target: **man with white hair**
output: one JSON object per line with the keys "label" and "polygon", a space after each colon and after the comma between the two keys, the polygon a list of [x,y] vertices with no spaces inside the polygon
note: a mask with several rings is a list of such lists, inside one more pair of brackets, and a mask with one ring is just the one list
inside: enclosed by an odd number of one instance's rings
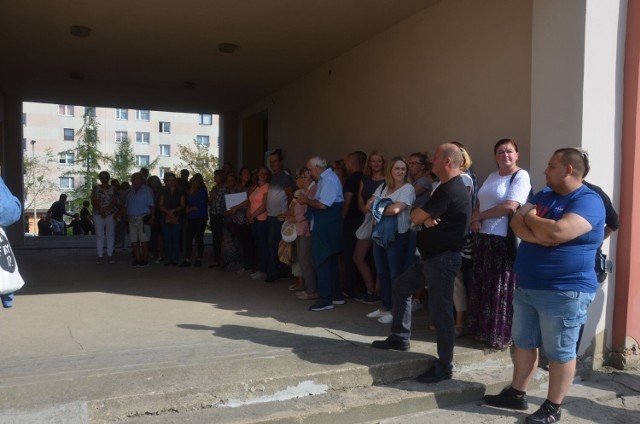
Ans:
{"label": "man with white hair", "polygon": [[341,212],[344,201],[341,182],[324,158],[316,156],[308,160],[307,165],[313,179],[317,181],[318,186],[314,200],[304,195],[298,195],[298,203],[309,206],[312,214],[311,226],[312,240],[312,253],[316,266],[318,301],[309,308],[312,311],[320,311],[333,309],[335,305],[345,304],[340,286],[339,263],[339,256],[343,249],[342,222]]}

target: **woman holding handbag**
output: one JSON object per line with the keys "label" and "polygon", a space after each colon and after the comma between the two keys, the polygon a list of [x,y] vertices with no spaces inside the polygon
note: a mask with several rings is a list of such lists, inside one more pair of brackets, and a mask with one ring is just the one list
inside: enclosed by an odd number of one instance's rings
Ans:
{"label": "woman holding handbag", "polygon": [[380,285],[381,307],[365,316],[372,318],[377,318],[379,323],[388,324],[392,322],[392,285],[395,279],[406,270],[409,265],[413,263],[410,259],[409,250],[411,226],[410,215],[411,206],[415,200],[415,190],[412,184],[408,182],[408,163],[401,157],[397,156],[392,159],[385,177],[385,184],[379,187],[367,203],[367,208],[372,210],[377,221],[373,236],[374,240],[373,247],[374,259]]}
{"label": "woman holding handbag", "polygon": [[[8,248],[0,249],[0,255],[11,255],[13,264],[16,261],[10,248],[9,242],[4,231],[1,227],[8,226],[16,222],[20,219],[22,212],[22,206],[19,200],[9,190],[0,176],[0,244],[7,244]],[[20,276],[16,263],[14,272],[0,268],[2,283],[0,288],[3,292],[7,290],[19,289],[24,283]],[[0,297],[4,308],[9,308],[13,306],[14,292],[8,292],[5,294],[1,294]],[[5,263],[9,263],[8,258],[3,258]]]}
{"label": "woman holding handbag", "polygon": [[177,186],[177,180],[175,174],[171,173],[165,173],[164,178],[165,186],[160,195],[159,200],[159,208],[162,213],[161,218],[161,226],[163,234],[164,244],[164,256],[165,266],[174,265],[178,265],[180,250],[181,227],[182,221],[182,213],[185,208],[185,195]]}
{"label": "woman holding handbag", "polygon": [[[368,159],[359,188],[357,200],[359,208],[365,216],[365,221],[371,220],[368,216],[372,212],[366,207],[366,203],[378,187],[383,184],[385,179],[386,163],[384,156],[379,151],[375,150],[369,154]],[[378,302],[380,298],[376,293],[376,282],[369,262],[367,258],[372,246],[372,242],[370,237],[371,231],[366,231],[370,236],[366,238],[359,238],[356,243],[353,256],[353,261],[361,275],[367,291],[363,298],[362,303],[371,304]]]}
{"label": "woman holding handbag", "polygon": [[516,164],[519,157],[517,144],[511,139],[501,139],[494,145],[494,154],[498,169],[487,177],[478,192],[478,199],[471,218],[471,231],[476,233],[474,252],[474,277],[469,292],[468,318],[472,335],[477,339],[485,342],[487,346],[500,349],[510,346],[512,342],[511,327],[513,312],[512,302],[516,284],[516,276],[513,269],[514,259],[508,254],[507,235],[510,215],[526,202],[531,186],[529,174]]}

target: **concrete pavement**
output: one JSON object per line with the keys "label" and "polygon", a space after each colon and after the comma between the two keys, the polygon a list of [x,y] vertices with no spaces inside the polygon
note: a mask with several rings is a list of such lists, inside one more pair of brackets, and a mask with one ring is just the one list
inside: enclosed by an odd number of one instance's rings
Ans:
{"label": "concrete pavement", "polygon": [[[510,352],[489,351],[466,337],[457,341],[454,380],[434,385],[421,385],[410,380],[429,366],[435,355],[435,336],[428,331],[426,311],[416,313],[411,352],[388,352],[368,348],[371,341],[388,336],[389,328],[363,316],[376,306],[350,302],[331,311],[308,312],[309,303],[297,300],[286,288],[288,281],[269,284],[208,267],[184,269],[154,265],[144,268],[130,267],[130,250],[118,250],[115,264],[96,265],[91,237],[75,240],[69,237],[59,243],[65,248],[51,249],[41,240],[15,252],[27,286],[17,295],[14,308],[1,311],[0,340],[0,423],[179,422],[337,422],[365,422],[444,408],[480,399],[485,390],[496,391],[510,379]],[[545,382],[545,373],[541,370],[537,382]]]}

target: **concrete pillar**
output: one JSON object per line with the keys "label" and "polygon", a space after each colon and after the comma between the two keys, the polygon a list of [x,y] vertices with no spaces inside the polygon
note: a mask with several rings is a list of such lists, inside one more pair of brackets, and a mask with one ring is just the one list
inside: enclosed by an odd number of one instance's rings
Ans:
{"label": "concrete pillar", "polygon": [[221,167],[223,162],[231,162],[237,170],[241,164],[238,163],[240,154],[239,150],[238,131],[238,117],[237,113],[225,113],[220,115],[219,142],[220,142],[219,147],[220,160],[219,167]]}
{"label": "concrete pillar", "polygon": [[[544,187],[543,171],[553,151],[561,147],[581,146],[589,151],[592,169],[587,179],[603,188],[610,196],[616,208],[622,195],[620,188],[621,111],[622,107],[622,66],[624,59],[626,0],[575,0],[571,1],[537,0],[533,3],[531,136],[531,172],[535,190]],[[613,295],[616,283],[615,274],[601,287],[589,311],[589,316],[579,353],[593,366],[598,367],[611,350],[611,324],[613,317]],[[623,252],[615,252],[615,234],[610,246],[608,240],[602,249],[616,260]]]}
{"label": "concrete pillar", "polygon": [[634,189],[640,185],[640,158],[640,1],[629,1],[626,22],[626,41],[625,50],[622,143],[620,151],[621,163],[621,186],[620,207],[621,229],[619,233],[617,246],[615,306],[613,321],[613,346],[612,364],[619,368],[628,368],[640,362],[640,321],[638,317],[640,310],[640,263],[637,259],[640,254],[640,191]]}
{"label": "concrete pillar", "polygon": [[[16,197],[23,200],[23,157],[22,134],[22,103],[21,99],[4,95],[2,98],[2,134],[0,134],[2,142],[1,164],[2,176],[7,186]],[[21,218],[21,220],[5,229],[12,245],[20,245],[24,244],[24,224]]]}

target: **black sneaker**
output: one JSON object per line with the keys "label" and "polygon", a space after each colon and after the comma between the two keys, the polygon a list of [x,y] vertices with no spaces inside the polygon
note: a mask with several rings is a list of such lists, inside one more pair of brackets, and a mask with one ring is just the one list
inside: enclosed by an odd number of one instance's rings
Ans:
{"label": "black sneaker", "polygon": [[485,403],[491,406],[503,408],[513,409],[520,410],[528,410],[528,399],[526,394],[515,394],[511,392],[511,387],[507,387],[501,391],[498,395],[485,395],[484,398]]}
{"label": "black sneaker", "polygon": [[318,301],[311,306],[309,308],[310,311],[321,311],[330,310],[334,309],[334,306],[332,302],[327,303],[322,301]]}
{"label": "black sneaker", "polygon": [[437,361],[431,368],[424,373],[420,375],[416,378],[417,381],[423,383],[435,383],[452,378],[452,368],[453,367],[449,366],[445,368]]}
{"label": "black sneaker", "polygon": [[135,267],[140,266],[139,263],[139,261],[135,260],[133,260],[131,264],[131,266]]}
{"label": "black sneaker", "polygon": [[371,347],[379,349],[383,349],[403,351],[408,351],[410,348],[410,342],[403,339],[397,336],[392,334],[387,339],[374,341],[372,342]]}
{"label": "black sneaker", "polygon": [[200,259],[196,259],[195,264],[194,262],[194,267],[201,267],[202,265],[202,261]]}
{"label": "black sneaker", "polygon": [[537,411],[531,415],[525,418],[525,423],[532,424],[542,424],[555,423],[561,420],[561,408],[554,409],[546,400]]}
{"label": "black sneaker", "polygon": [[368,304],[372,304],[376,303],[380,301],[380,297],[372,293],[367,293],[363,296],[362,301],[362,303]]}
{"label": "black sneaker", "polygon": [[189,267],[191,266],[191,263],[188,261],[184,261],[178,266],[182,268]]}

